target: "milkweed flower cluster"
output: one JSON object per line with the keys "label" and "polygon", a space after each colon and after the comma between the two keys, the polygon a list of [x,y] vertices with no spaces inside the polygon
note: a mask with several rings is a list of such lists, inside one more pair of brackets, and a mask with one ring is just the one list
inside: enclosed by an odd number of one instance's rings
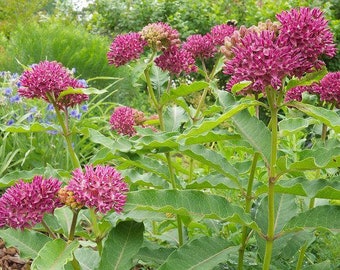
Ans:
{"label": "milkweed flower cluster", "polygon": [[286,92],[285,98],[285,102],[294,101],[302,101],[302,94],[305,92],[309,93],[313,93],[312,87],[310,86],[297,86],[290,89]]}
{"label": "milkweed flower cluster", "polygon": [[128,190],[128,185],[124,182],[120,173],[110,166],[103,166],[99,165],[94,167],[91,165],[86,165],[84,171],[79,168],[75,169],[71,180],[61,193],[61,197],[65,197],[65,192],[68,192],[67,196],[72,197],[67,199],[72,205],[78,207],[83,205],[89,208],[93,208],[98,212],[104,214],[113,209],[118,213],[122,211],[126,201],[126,193]]}
{"label": "milkweed flower cluster", "polygon": [[215,54],[217,51],[216,47],[211,36],[209,35],[204,35],[196,34],[188,37],[186,41],[182,44],[183,49],[191,53],[194,58],[201,58],[205,59],[212,58]]}
{"label": "milkweed flower cluster", "polygon": [[228,24],[219,24],[221,25],[217,25],[213,26],[208,34],[211,38],[214,45],[217,46],[222,46],[224,43],[226,37],[230,37],[234,32],[236,29],[236,27]]}
{"label": "milkweed flower cluster", "polygon": [[228,59],[225,64],[224,73],[232,76],[227,86],[228,91],[234,84],[247,79],[253,83],[247,88],[251,90],[265,92],[265,87],[270,86],[275,89],[279,89],[282,84],[282,80],[287,76],[291,76],[301,77],[307,72],[321,68],[325,63],[319,59],[323,54],[331,57],[335,55],[336,51],[333,36],[321,11],[317,8],[312,9],[308,8],[301,8],[283,12],[277,15],[278,23],[267,23],[249,29],[241,28],[231,39],[226,39],[223,51]]}
{"label": "milkweed flower cluster", "polygon": [[0,227],[8,226],[14,228],[22,229],[26,228],[30,228],[41,222],[45,213],[53,213],[54,209],[62,205],[57,196],[58,191],[62,184],[59,180],[52,178],[45,179],[41,176],[35,176],[29,184],[21,180],[13,186],[7,189],[0,199]]}
{"label": "milkweed flower cluster", "polygon": [[19,95],[28,98],[39,98],[51,103],[50,98],[54,99],[59,109],[65,110],[65,108],[72,107],[83,102],[83,101],[88,100],[88,95],[84,94],[71,94],[60,96],[62,92],[70,88],[85,88],[86,86],[83,82],[78,80],[72,76],[72,72],[65,68],[62,64],[55,61],[43,61],[39,63],[32,65],[31,68],[25,71],[20,78],[20,87],[18,90]]}
{"label": "milkweed flower cluster", "polygon": [[143,52],[144,48],[148,43],[142,38],[141,34],[132,32],[127,34],[118,35],[111,44],[107,56],[109,64],[112,64],[118,67],[127,63],[135,59],[138,59]]}
{"label": "milkweed flower cluster", "polygon": [[340,72],[330,72],[317,84],[313,85],[313,91],[320,96],[320,100],[328,103],[333,105],[338,108],[340,107]]}

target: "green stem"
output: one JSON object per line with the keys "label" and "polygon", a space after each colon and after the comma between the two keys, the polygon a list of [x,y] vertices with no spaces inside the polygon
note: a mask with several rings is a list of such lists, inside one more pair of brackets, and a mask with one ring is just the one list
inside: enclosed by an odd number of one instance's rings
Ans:
{"label": "green stem", "polygon": [[[257,163],[259,157],[259,153],[255,152],[252,162],[248,183],[246,195],[245,200],[245,211],[246,213],[250,213],[253,198],[252,197],[252,192],[255,174]],[[243,225],[242,228],[242,236],[241,245],[239,250],[238,265],[238,269],[241,270],[243,269],[244,259],[244,255],[247,243],[248,235],[248,230],[247,226]]]}
{"label": "green stem", "polygon": [[296,270],[298,270],[302,269],[303,265],[304,258],[307,247],[307,243],[303,245],[300,250],[298,260],[296,267]]}
{"label": "green stem", "polygon": [[66,125],[66,124],[63,117],[57,104],[54,97],[51,94],[47,93],[47,96],[49,100],[52,104],[54,108],[56,113],[57,119],[62,129],[64,138],[65,138],[66,143],[68,152],[71,158],[72,164],[74,168],[80,168],[81,166],[77,156],[73,148],[70,136],[71,134],[68,129],[68,125]]}
{"label": "green stem", "polygon": [[263,270],[269,270],[271,261],[273,246],[275,230],[275,210],[274,208],[275,202],[274,198],[275,194],[275,190],[274,190],[276,178],[276,166],[278,143],[278,108],[276,92],[270,88],[266,89],[270,111],[271,117],[270,121],[271,125],[271,151],[270,162],[268,170],[268,226],[266,238],[266,244],[264,260],[263,266]]}
{"label": "green stem", "polygon": [[73,210],[73,216],[71,225],[69,234],[68,239],[69,241],[73,241],[74,239],[75,230],[78,216],[79,212],[79,211],[80,210],[77,209]]}

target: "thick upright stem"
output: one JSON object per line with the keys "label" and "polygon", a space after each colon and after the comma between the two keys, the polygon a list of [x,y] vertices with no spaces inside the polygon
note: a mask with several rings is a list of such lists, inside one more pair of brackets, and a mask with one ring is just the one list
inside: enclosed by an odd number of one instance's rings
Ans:
{"label": "thick upright stem", "polygon": [[268,171],[268,225],[266,239],[266,246],[263,266],[263,270],[269,270],[271,261],[275,231],[275,208],[274,210],[275,202],[274,198],[275,194],[275,190],[274,190],[276,178],[276,166],[278,143],[278,114],[277,93],[272,88],[267,89],[267,96],[270,110],[271,120],[270,118],[271,128],[271,153],[269,166]]}
{"label": "thick upright stem", "polygon": [[73,212],[73,216],[72,220],[69,234],[68,239],[69,241],[73,241],[74,239],[75,230],[78,216],[79,212],[79,210],[75,209]]}
{"label": "thick upright stem", "polygon": [[[259,153],[255,152],[252,162],[248,183],[247,190],[245,196],[245,211],[246,213],[250,213],[253,198],[252,197],[252,191],[253,187],[254,179],[257,163],[259,157]],[[248,230],[247,226],[243,225],[242,228],[242,236],[241,245],[239,250],[238,267],[239,270],[243,269],[244,259],[244,255],[247,243],[248,235]]]}

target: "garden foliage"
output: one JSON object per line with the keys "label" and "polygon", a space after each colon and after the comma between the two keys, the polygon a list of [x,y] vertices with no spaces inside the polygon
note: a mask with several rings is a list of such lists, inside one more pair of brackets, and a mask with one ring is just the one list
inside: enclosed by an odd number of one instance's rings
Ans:
{"label": "garden foliage", "polygon": [[[336,256],[323,256],[320,251],[325,243],[317,235],[339,241],[340,215],[340,160],[339,131],[340,72],[328,72],[321,56],[334,57],[336,53],[334,39],[322,12],[316,8],[297,8],[277,14],[276,20],[263,22],[251,27],[238,27],[231,23],[219,24],[203,33],[191,34],[183,40],[178,30],[163,22],[147,24],[134,32],[116,35],[106,52],[107,62],[118,68],[126,67],[133,76],[131,83],[146,86],[149,107],[147,111],[106,101],[115,92],[108,88],[99,90],[90,86],[63,65],[50,59],[28,66],[20,76],[2,72],[1,112],[2,160],[0,187],[3,191],[0,200],[0,237],[20,250],[22,258],[32,259],[32,269],[131,269],[138,266],[161,269],[336,269],[340,263]],[[42,138],[15,161],[22,139],[34,141]],[[37,158],[37,151],[55,151],[43,162]],[[23,116],[8,111],[9,106],[18,106]],[[30,159],[31,155],[38,159],[33,163]],[[113,87],[120,82],[114,78]],[[58,145],[51,144],[55,137]],[[54,115],[46,122],[49,113]],[[18,149],[7,147],[15,144]],[[334,250],[339,248],[332,241]],[[18,168],[19,162],[25,169]]]}

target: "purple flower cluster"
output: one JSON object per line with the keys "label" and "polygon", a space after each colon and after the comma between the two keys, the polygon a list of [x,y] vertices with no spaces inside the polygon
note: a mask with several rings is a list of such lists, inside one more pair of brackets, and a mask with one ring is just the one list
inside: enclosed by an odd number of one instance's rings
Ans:
{"label": "purple flower cluster", "polygon": [[333,39],[333,35],[329,29],[327,20],[325,19],[321,10],[317,8],[312,9],[304,7],[297,9],[293,9],[290,11],[284,11],[276,16],[281,25],[279,31],[278,43],[282,46],[289,46],[291,49],[291,53],[298,54],[301,59],[300,61],[300,65],[296,67],[294,74],[300,78],[305,72],[310,72],[314,66],[314,68],[318,69],[324,65],[324,62],[318,59],[322,55],[326,55],[332,58],[336,53],[336,48]]}
{"label": "purple flower cluster", "polygon": [[78,205],[83,205],[87,207],[92,208],[101,213],[105,214],[113,208],[118,214],[122,211],[126,201],[126,193],[128,190],[128,186],[123,180],[122,176],[112,167],[99,165],[95,167],[91,165],[86,165],[84,173],[80,168],[73,170],[73,177],[65,188],[66,190],[71,192],[74,199]]}
{"label": "purple flower cluster", "polygon": [[333,105],[338,108],[340,107],[340,72],[329,72],[320,82],[320,83],[313,86],[314,93],[315,93],[319,94],[321,102],[322,101],[324,101],[331,104],[335,104]]}
{"label": "purple flower cluster", "polygon": [[178,31],[167,24],[162,22],[158,22],[156,23],[151,23],[147,25],[142,29],[140,33],[142,37],[148,44],[153,50],[158,51],[164,50],[169,48],[173,46],[177,46],[181,43],[179,38],[179,34]]}
{"label": "purple flower cluster", "polygon": [[179,74],[184,73],[188,74],[192,72],[197,72],[197,67],[195,64],[195,60],[191,53],[186,50],[174,46],[166,50],[159,56],[155,59],[155,64],[163,70],[169,71],[172,74],[177,75],[181,75]]}
{"label": "purple flower cluster", "polygon": [[217,51],[216,47],[211,36],[209,35],[204,35],[196,34],[188,37],[186,41],[183,43],[182,48],[187,51],[191,53],[194,58],[201,58],[205,59],[212,58],[215,54]]}
{"label": "purple flower cluster", "polygon": [[224,44],[225,38],[231,36],[234,32],[236,29],[236,27],[228,24],[220,24],[222,25],[217,25],[211,28],[210,32],[209,34],[212,40],[212,43],[216,46],[221,46]]}
{"label": "purple flower cluster", "polygon": [[110,46],[107,56],[109,64],[112,64],[118,67],[127,63],[135,59],[138,59],[143,52],[144,48],[148,43],[144,40],[143,41],[141,34],[133,32],[130,33],[119,35],[114,39]]}
{"label": "purple flower cluster", "polygon": [[137,125],[135,119],[135,110],[132,108],[123,106],[121,107],[116,107],[114,111],[110,118],[109,122],[113,130],[122,135],[125,135],[132,136],[136,134],[136,129],[133,127]]}
{"label": "purple flower cluster", "polygon": [[13,186],[7,189],[0,199],[0,227],[7,226],[14,228],[18,228],[22,229],[26,228],[30,228],[42,221],[45,213],[53,213],[55,208],[62,206],[57,196],[58,191],[60,188],[62,183],[58,180],[53,178],[45,179],[41,176],[35,176],[31,183],[26,183],[21,180]]}
{"label": "purple flower cluster", "polygon": [[230,90],[233,84],[246,80],[253,82],[248,88],[249,90],[260,91],[264,92],[266,87],[270,86],[277,90],[282,84],[282,80],[287,76],[295,76],[300,77],[314,68],[318,69],[325,64],[318,58],[323,55],[334,56],[336,51],[333,36],[321,11],[317,8],[312,9],[308,8],[302,8],[289,11],[285,11],[276,16],[281,24],[278,28],[276,24],[269,22],[247,30],[240,29],[239,34],[234,33],[232,38],[226,39],[224,50],[228,59],[225,64],[224,73],[232,76],[226,88]]}
{"label": "purple flower cluster", "polygon": [[305,92],[311,93],[313,92],[311,86],[297,86],[290,89],[286,92],[285,98],[285,102],[294,101],[294,100],[298,101],[302,101],[302,94]]}
{"label": "purple flower cluster", "polygon": [[40,98],[48,102],[50,102],[49,96],[54,99],[57,105],[60,109],[64,109],[68,107],[72,107],[88,99],[88,96],[84,94],[71,94],[60,97],[60,94],[64,91],[70,88],[84,88],[84,83],[74,78],[69,70],[64,67],[59,63],[55,61],[43,61],[38,64],[32,65],[32,67],[23,73],[20,79],[20,87],[18,90],[19,95],[29,98]]}

